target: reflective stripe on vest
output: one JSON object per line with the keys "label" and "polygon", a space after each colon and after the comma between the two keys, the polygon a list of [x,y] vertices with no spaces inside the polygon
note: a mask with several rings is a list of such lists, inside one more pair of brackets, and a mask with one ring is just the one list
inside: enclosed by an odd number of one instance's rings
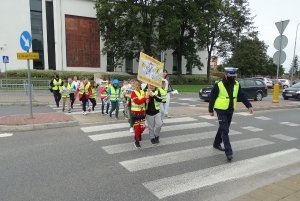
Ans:
{"label": "reflective stripe on vest", "polygon": [[61,95],[62,98],[69,98],[70,97],[69,93],[64,92],[65,89],[68,89],[68,87],[62,86],[61,89],[62,90]]}
{"label": "reflective stripe on vest", "polygon": [[90,98],[95,99],[96,99],[97,93],[96,88],[94,87],[91,88],[92,94],[90,97]]}
{"label": "reflective stripe on vest", "polygon": [[88,90],[90,85],[88,84],[84,85],[86,86],[82,85],[80,87],[79,94],[89,94]]}
{"label": "reflective stripe on vest", "polygon": [[[155,107],[156,110],[160,110],[160,102],[159,102],[154,99],[154,103]],[[155,96],[158,96],[158,91],[157,89],[154,93]],[[148,109],[148,103],[146,106],[146,109]]]}
{"label": "reflective stripe on vest", "polygon": [[163,89],[164,88],[159,88],[161,94],[162,100],[162,102],[166,102],[167,98],[167,90]]}
{"label": "reflective stripe on vest", "polygon": [[111,91],[110,100],[113,101],[118,101],[119,100],[120,88],[115,89],[112,85],[110,89],[111,89]]}
{"label": "reflective stripe on vest", "polygon": [[[227,110],[229,107],[230,99],[227,91],[225,87],[223,82],[221,80],[218,84],[219,89],[219,93],[218,97],[215,102],[214,108],[223,110]],[[239,87],[239,83],[237,80],[234,86],[233,93],[233,107],[236,108],[237,98]]]}
{"label": "reflective stripe on vest", "polygon": [[[131,100],[131,111],[136,111],[136,112],[144,110],[145,106],[145,104],[144,103],[139,105],[133,102],[135,101]],[[143,90],[140,90],[139,92],[135,90],[134,91],[138,99],[141,100],[143,97],[144,99],[145,94]]]}
{"label": "reflective stripe on vest", "polygon": [[59,90],[60,88],[60,84],[61,86],[62,81],[60,78],[59,81],[56,81],[56,79],[53,80],[53,83],[54,87],[53,85],[52,90]]}

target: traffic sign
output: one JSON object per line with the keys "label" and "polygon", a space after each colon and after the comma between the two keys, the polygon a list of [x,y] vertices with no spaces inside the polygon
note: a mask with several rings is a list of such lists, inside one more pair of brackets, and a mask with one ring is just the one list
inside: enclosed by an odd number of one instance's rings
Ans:
{"label": "traffic sign", "polygon": [[35,60],[39,59],[39,53],[34,53],[20,52],[21,53],[17,53],[17,59],[20,60]]}
{"label": "traffic sign", "polygon": [[274,55],[273,56],[273,61],[276,65],[280,65],[284,63],[286,59],[286,53],[283,51],[276,51]]}
{"label": "traffic sign", "polygon": [[10,57],[6,56],[1,57],[3,58],[3,62],[4,64],[9,63],[9,58]]}
{"label": "traffic sign", "polygon": [[276,50],[278,50],[286,48],[286,47],[288,43],[288,39],[285,35],[281,35],[277,37],[276,38],[274,42],[274,46]]}
{"label": "traffic sign", "polygon": [[290,20],[286,20],[284,21],[276,22],[275,24],[280,34],[282,35],[288,24]]}
{"label": "traffic sign", "polygon": [[30,33],[26,31],[24,31],[20,36],[20,42],[21,48],[25,51],[29,51],[30,47],[31,49],[31,44],[32,42]]}

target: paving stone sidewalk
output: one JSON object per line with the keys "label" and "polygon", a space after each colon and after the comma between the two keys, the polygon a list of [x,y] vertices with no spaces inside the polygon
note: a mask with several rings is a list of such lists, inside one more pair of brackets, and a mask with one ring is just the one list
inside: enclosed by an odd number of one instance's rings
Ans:
{"label": "paving stone sidewalk", "polygon": [[300,174],[293,176],[263,187],[255,190],[249,193],[234,199],[231,201],[300,201]]}

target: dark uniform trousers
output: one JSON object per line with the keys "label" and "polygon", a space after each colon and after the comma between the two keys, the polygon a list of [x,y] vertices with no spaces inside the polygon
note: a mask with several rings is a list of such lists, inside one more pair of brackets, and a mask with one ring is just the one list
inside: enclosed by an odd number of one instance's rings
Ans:
{"label": "dark uniform trousers", "polygon": [[223,142],[225,150],[225,154],[228,155],[232,155],[232,148],[230,143],[229,134],[229,129],[231,122],[233,114],[233,112],[231,112],[225,113],[216,111],[217,113],[218,120],[219,124],[219,126],[214,142],[214,146],[218,146]]}

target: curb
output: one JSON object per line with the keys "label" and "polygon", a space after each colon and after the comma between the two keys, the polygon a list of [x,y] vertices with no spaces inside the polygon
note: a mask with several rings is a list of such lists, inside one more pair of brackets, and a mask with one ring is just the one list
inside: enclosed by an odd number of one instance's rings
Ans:
{"label": "curb", "polygon": [[77,126],[79,125],[79,122],[75,121],[71,121],[67,122],[61,122],[53,123],[37,124],[19,125],[0,125],[0,132],[12,132],[25,131],[29,131],[46,129],[61,128]]}

